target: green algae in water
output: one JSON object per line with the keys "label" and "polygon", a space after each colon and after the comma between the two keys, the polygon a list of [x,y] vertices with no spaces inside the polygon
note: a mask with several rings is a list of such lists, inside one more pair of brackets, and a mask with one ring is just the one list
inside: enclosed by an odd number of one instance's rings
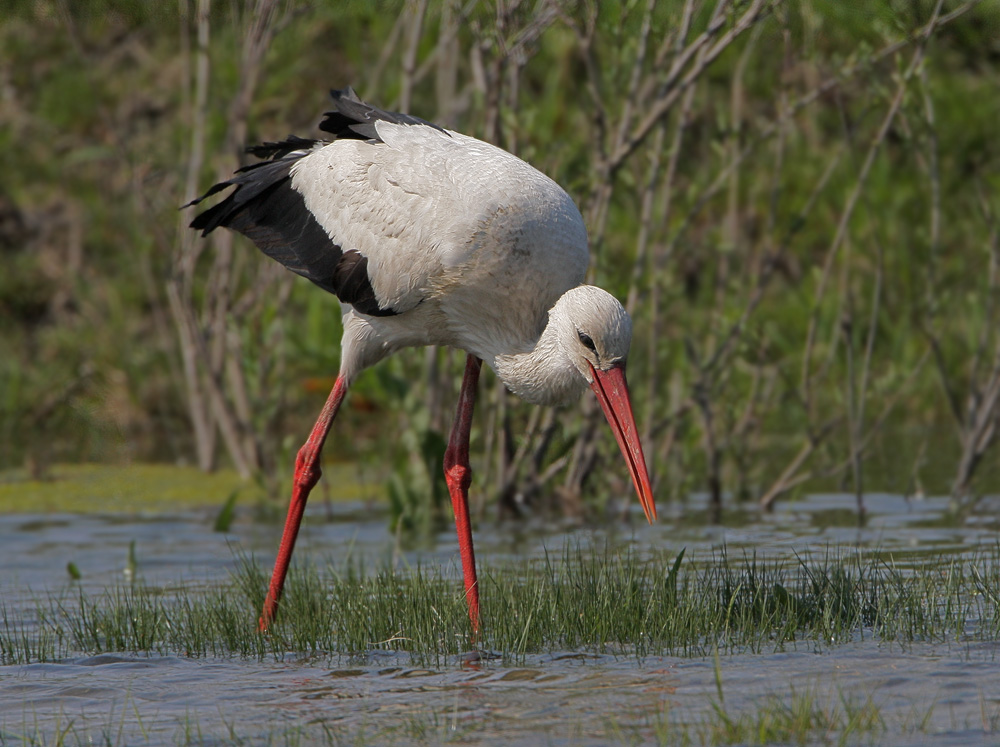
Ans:
{"label": "green algae in water", "polygon": [[[194,467],[157,464],[133,464],[118,466],[91,464],[60,464],[52,467],[43,479],[33,479],[17,469],[0,474],[0,513],[23,513],[160,512],[209,506],[223,506],[229,500],[263,501],[265,497],[258,486],[241,478],[230,469],[206,473]],[[333,488],[326,493],[335,500],[355,500],[364,496],[364,486],[358,481],[355,469],[351,464],[324,465],[324,484]],[[286,482],[291,490],[290,475]]]}

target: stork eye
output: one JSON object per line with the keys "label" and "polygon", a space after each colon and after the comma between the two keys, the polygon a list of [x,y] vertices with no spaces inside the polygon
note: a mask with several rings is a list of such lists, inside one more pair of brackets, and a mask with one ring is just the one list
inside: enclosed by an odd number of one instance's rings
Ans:
{"label": "stork eye", "polygon": [[596,348],[595,344],[593,340],[590,336],[583,332],[578,330],[578,336],[581,343],[592,352],[596,353]]}

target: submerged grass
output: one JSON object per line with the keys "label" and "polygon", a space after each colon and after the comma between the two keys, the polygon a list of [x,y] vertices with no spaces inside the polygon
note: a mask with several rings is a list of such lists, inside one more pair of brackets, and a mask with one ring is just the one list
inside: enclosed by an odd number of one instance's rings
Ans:
{"label": "submerged grass", "polygon": [[622,725],[612,720],[607,727],[619,744],[635,744],[648,743],[693,745],[853,744],[874,742],[889,731],[912,734],[925,731],[926,724],[888,724],[879,707],[870,696],[856,697],[842,691],[817,688],[798,690],[791,688],[786,692],[770,692],[751,707],[738,710],[727,708],[723,700],[714,700],[706,711],[697,716],[675,713],[670,707],[651,716],[649,722],[639,725]]}
{"label": "submerged grass", "polygon": [[29,663],[84,654],[119,653],[247,658],[364,655],[375,650],[406,651],[418,662],[437,663],[477,647],[497,652],[507,663],[538,652],[580,650],[627,656],[672,655],[688,656],[779,651],[800,643],[819,649],[868,638],[905,644],[912,642],[994,640],[1000,631],[1000,551],[996,548],[969,559],[945,558],[929,572],[896,567],[891,557],[870,553],[828,551],[821,557],[731,558],[724,552],[697,562],[680,555],[640,558],[628,551],[615,552],[575,546],[564,550],[561,558],[481,571],[484,633],[479,642],[472,640],[457,578],[436,568],[368,569],[355,561],[327,567],[306,566],[294,569],[278,620],[267,635],[256,631],[256,620],[266,591],[267,570],[243,556],[229,582],[209,587],[160,588],[136,582],[93,593],[82,590],[39,598],[25,616],[0,606],[0,663]]}

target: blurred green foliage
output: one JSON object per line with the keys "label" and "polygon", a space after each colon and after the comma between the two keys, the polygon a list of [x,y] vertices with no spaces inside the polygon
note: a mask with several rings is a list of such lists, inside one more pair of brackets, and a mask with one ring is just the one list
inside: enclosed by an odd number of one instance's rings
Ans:
{"label": "blurred green foliage", "polygon": [[[630,373],[641,421],[649,422],[660,475],[672,495],[703,489],[709,461],[705,426],[692,403],[698,390],[711,400],[728,492],[751,496],[765,488],[798,451],[802,437],[851,408],[845,338],[862,357],[873,324],[875,345],[865,392],[869,425],[891,397],[899,400],[866,447],[870,489],[948,491],[960,450],[944,382],[963,400],[984,334],[994,347],[996,291],[988,278],[1000,184],[996,67],[1000,59],[1000,7],[986,2],[936,31],[867,178],[823,297],[817,291],[844,206],[914,47],[874,61],[872,54],[915,33],[930,17],[932,2],[797,2],[777,3],[756,37],[747,32],[699,80],[669,200],[658,186],[651,218],[654,259],[634,274],[638,220],[652,153],[651,140],[616,173],[606,229],[594,250],[595,281],[625,299],[633,282],[639,298]],[[23,464],[38,474],[52,461],[192,461],[192,447],[175,331],[166,312],[164,282],[174,271],[169,253],[185,223],[184,169],[190,141],[194,3],[11,0],[0,20],[0,316],[0,468]],[[595,163],[601,135],[588,85],[595,86],[612,121],[623,113],[642,23],[640,3],[566,3],[520,67],[518,105],[501,105],[498,140],[558,180],[586,210],[600,186]],[[329,88],[354,84],[367,99],[392,108],[401,92],[400,50],[387,45],[405,8],[403,2],[285,3],[249,114],[248,142],[314,132]],[[438,462],[448,420],[421,411],[423,395],[399,382],[422,382],[422,355],[403,354],[360,379],[335,431],[335,457],[395,471],[388,488],[399,520],[411,523],[442,496]],[[323,396],[317,383],[337,372],[340,325],[337,302],[297,279],[287,304],[275,293],[261,295],[256,314],[232,319],[250,370],[272,352],[284,366],[253,392],[287,466],[295,453],[284,434],[305,434]],[[228,108],[239,78],[242,41],[251,4],[212,3],[207,156],[197,186],[207,188],[233,153],[222,152]],[[412,112],[483,137],[488,106],[482,88],[468,84],[454,106],[437,98],[438,84],[430,74],[413,86]],[[477,3],[458,30],[459,49],[486,48],[486,59],[506,44],[493,4]],[[700,367],[746,310],[762,262],[780,248],[780,263],[761,300],[740,328],[734,354],[716,371]],[[431,59],[450,3],[430,3],[416,60]],[[768,128],[790,101],[843,74],[844,78],[786,121],[779,146]],[[815,449],[821,466],[842,464],[850,435],[840,426]],[[664,0],[652,9],[653,34],[665,35],[678,24],[682,3]],[[234,258],[240,284],[262,272],[265,260],[241,242]],[[595,7],[594,70],[588,71],[573,24],[581,24]],[[571,415],[561,416],[552,457],[567,453],[584,426]],[[844,486],[844,471],[819,467],[806,487]],[[748,149],[728,187],[706,192],[732,162],[734,148]],[[812,400],[803,401],[803,367],[819,371]],[[512,404],[512,433],[522,433],[530,410]],[[937,366],[925,364],[931,328],[941,343]],[[1000,473],[986,462],[979,475],[981,490],[995,485]],[[698,4],[692,28],[705,29],[713,4]],[[744,55],[739,112],[731,84]],[[463,56],[455,74],[463,84],[475,75]],[[679,115],[671,113],[661,154],[666,153]],[[531,20],[527,3],[507,23]],[[836,331],[849,315],[851,337]],[[821,331],[805,353],[811,326]]]}

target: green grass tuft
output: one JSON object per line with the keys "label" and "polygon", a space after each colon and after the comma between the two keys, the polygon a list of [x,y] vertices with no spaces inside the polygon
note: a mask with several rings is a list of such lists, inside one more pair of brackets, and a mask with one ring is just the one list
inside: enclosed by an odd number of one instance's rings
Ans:
{"label": "green grass tuft", "polygon": [[205,657],[280,658],[289,653],[319,657],[362,656],[375,651],[407,651],[415,661],[438,665],[478,646],[497,653],[505,663],[517,663],[530,654],[574,650],[641,658],[654,655],[703,656],[780,651],[803,642],[819,649],[868,638],[900,644],[994,639],[1000,630],[998,550],[966,560],[948,559],[923,574],[897,568],[890,558],[832,551],[820,558],[730,559],[725,552],[699,562],[663,555],[647,560],[630,553],[571,546],[559,558],[481,571],[484,634],[479,642],[472,639],[458,579],[435,568],[369,569],[351,560],[334,567],[303,566],[293,569],[278,618],[268,634],[257,632],[256,623],[266,589],[268,573],[251,559],[241,556],[230,582],[214,586],[158,588],[136,581],[94,594],[82,589],[39,599],[31,615],[14,620],[6,608],[0,608],[0,663],[24,663],[82,654],[121,653]]}

